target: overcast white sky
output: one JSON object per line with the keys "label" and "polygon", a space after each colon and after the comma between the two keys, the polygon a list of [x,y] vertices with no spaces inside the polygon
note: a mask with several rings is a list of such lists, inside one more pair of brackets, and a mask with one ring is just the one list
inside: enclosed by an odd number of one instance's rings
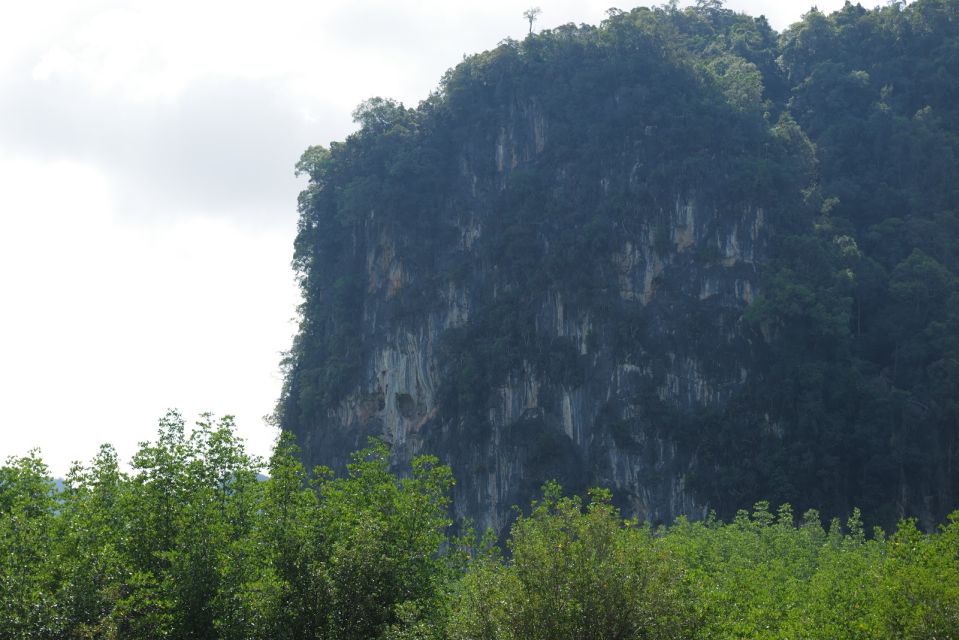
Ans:
{"label": "overcast white sky", "polygon": [[[56,474],[63,474],[73,459],[89,460],[101,442],[113,442],[125,458],[154,433],[156,422],[168,407],[178,407],[190,418],[202,411],[234,414],[252,451],[267,456],[276,433],[262,421],[280,394],[279,354],[289,347],[298,297],[290,267],[299,185],[291,170],[305,146],[342,138],[354,128],[349,114],[360,100],[379,94],[415,105],[464,54],[487,50],[506,37],[522,38],[527,27],[520,13],[532,3],[543,7],[539,26],[601,21],[612,0],[511,0],[398,2],[383,0],[148,0],[1,0],[0,5],[0,460],[38,446]],[[730,0],[726,6],[755,15],[764,13],[779,30],[810,8],[807,0]],[[838,9],[842,0],[819,1],[822,10]]]}

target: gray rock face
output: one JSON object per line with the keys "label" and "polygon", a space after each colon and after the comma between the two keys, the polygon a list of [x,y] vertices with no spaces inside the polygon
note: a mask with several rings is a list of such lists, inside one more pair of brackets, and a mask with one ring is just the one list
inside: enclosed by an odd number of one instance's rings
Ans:
{"label": "gray rock face", "polygon": [[[591,207],[618,197],[616,231],[602,252],[589,255],[591,297],[570,290],[564,277],[547,277],[539,287],[521,290],[528,342],[560,346],[572,363],[561,376],[523,354],[510,353],[514,363],[480,390],[480,410],[467,417],[459,406],[444,399],[444,390],[463,364],[448,354],[449,335],[471,331],[500,300],[516,293],[516,283],[504,275],[504,262],[525,257],[507,253],[491,259],[489,236],[502,237],[503,225],[497,204],[518,172],[558,165],[541,187],[551,200],[561,200],[578,167],[573,163],[544,163],[541,156],[549,151],[550,122],[533,101],[511,106],[504,124],[479,141],[460,147],[453,187],[436,220],[447,231],[419,239],[433,254],[428,268],[408,256],[411,243],[394,221],[373,211],[353,226],[351,243],[340,247],[340,264],[361,265],[364,291],[362,313],[352,328],[362,341],[362,365],[351,390],[327,408],[321,420],[295,428],[309,461],[341,468],[370,435],[387,439],[399,464],[418,454],[435,454],[453,467],[457,482],[453,497],[457,515],[502,533],[510,520],[512,505],[526,505],[545,480],[556,479],[573,492],[597,485],[610,487],[627,513],[658,522],[679,516],[702,517],[708,508],[687,487],[687,473],[696,451],[677,447],[676,418],[682,411],[722,405],[748,379],[749,339],[743,329],[742,312],[758,292],[757,262],[764,256],[767,232],[763,209],[746,203],[720,204],[698,194],[695,185],[674,194],[665,205],[651,205],[628,197],[646,177],[641,155],[617,154],[596,182]],[[539,261],[562,249],[559,233],[542,226],[534,235]],[[408,303],[413,291],[427,302],[419,306]],[[458,265],[456,273],[441,273],[443,265]]]}

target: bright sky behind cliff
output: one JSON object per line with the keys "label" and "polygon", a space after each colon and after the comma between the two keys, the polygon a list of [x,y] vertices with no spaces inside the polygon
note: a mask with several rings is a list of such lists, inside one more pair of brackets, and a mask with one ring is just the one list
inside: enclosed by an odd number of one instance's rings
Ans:
{"label": "bright sky behind cliff", "polygon": [[[600,23],[612,0],[500,0],[402,3],[371,0],[281,0],[268,3],[216,0],[7,0],[0,8],[0,460],[38,446],[55,473],[64,474],[73,459],[90,459],[101,442],[113,442],[127,459],[138,441],[153,437],[157,418],[169,407],[178,407],[190,418],[202,411],[234,414],[253,451],[267,455],[276,432],[262,421],[280,394],[280,353],[290,346],[298,297],[290,267],[299,188],[291,167],[307,145],[341,139],[354,128],[349,113],[362,100],[378,94],[416,105],[464,55],[491,48],[506,37],[523,38],[528,27],[521,14],[531,4],[543,8],[537,29],[572,22]],[[754,15],[765,14],[780,31],[809,8],[808,0],[729,0],[727,7]],[[819,1],[821,10],[838,9],[842,0]]]}

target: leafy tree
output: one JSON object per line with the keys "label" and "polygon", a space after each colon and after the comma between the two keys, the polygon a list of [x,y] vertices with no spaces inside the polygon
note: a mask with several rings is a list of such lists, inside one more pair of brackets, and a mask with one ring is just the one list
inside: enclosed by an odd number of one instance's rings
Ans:
{"label": "leafy tree", "polygon": [[60,499],[57,533],[63,576],[58,596],[59,605],[65,613],[66,636],[77,638],[112,637],[117,633],[112,615],[121,597],[129,571],[124,540],[130,520],[129,508],[133,505],[129,477],[121,470],[116,451],[109,445],[103,445],[88,468],[76,463],[65,480]]}
{"label": "leafy tree", "polygon": [[537,20],[542,11],[540,7],[534,7],[524,11],[523,16],[529,23],[529,33],[532,34],[533,23]]}
{"label": "leafy tree", "polygon": [[23,457],[9,458],[4,466],[0,466],[0,622],[0,637],[35,639],[54,637],[60,634],[63,622],[54,595],[59,579],[59,566],[55,552],[55,527],[56,515],[55,486],[47,467],[40,458],[38,452],[34,451]]}
{"label": "leafy tree", "polygon": [[370,447],[355,454],[347,478],[332,478],[325,474],[317,486],[320,497],[319,515],[321,539],[325,541],[330,603],[328,626],[330,637],[348,639],[378,637],[392,624],[399,622],[401,614],[428,610],[440,592],[445,559],[439,554],[447,540],[445,533],[451,522],[448,515],[449,495],[452,479],[449,468],[439,464],[435,457],[414,458],[411,477],[399,479],[390,473],[388,449],[380,442],[374,442]]}
{"label": "leafy tree", "polygon": [[651,530],[621,519],[618,510],[611,505],[609,492],[595,490],[586,506],[579,497],[562,498],[558,485],[546,485],[543,500],[533,505],[531,516],[518,518],[512,529],[508,545],[513,557],[507,565],[483,561],[467,575],[455,606],[450,635],[455,638],[686,638],[697,628],[697,619],[682,587],[680,565],[653,537]]}

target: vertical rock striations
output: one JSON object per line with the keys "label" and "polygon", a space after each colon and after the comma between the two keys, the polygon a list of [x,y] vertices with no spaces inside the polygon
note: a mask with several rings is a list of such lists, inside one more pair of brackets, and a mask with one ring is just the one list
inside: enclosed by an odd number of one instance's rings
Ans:
{"label": "vertical rock striations", "polygon": [[[882,30],[839,28],[874,15],[850,6],[829,19],[814,11],[780,40],[766,23],[707,4],[683,11],[672,7],[612,14],[600,27],[563,27],[471,57],[446,74],[438,91],[413,110],[383,98],[367,101],[354,114],[361,128],[344,142],[309,149],[297,167],[311,176],[302,195],[294,264],[304,293],[300,331],[291,351],[278,417],[298,437],[308,462],[342,467],[370,435],[386,438],[399,462],[421,453],[437,454],[454,468],[456,512],[502,533],[514,504],[524,505],[550,478],[577,492],[591,485],[608,485],[629,514],[658,522],[715,509],[726,516],[760,498],[840,515],[858,504],[886,523],[913,512],[930,524],[947,513],[959,488],[952,386],[957,357],[948,356],[950,327],[959,326],[959,282],[946,267],[956,261],[947,239],[952,209],[949,162],[959,151],[943,150],[938,173],[916,175],[894,154],[858,159],[843,141],[869,134],[876,148],[896,148],[912,129],[953,131],[917,105],[940,94],[896,94],[898,65],[843,72],[855,49],[841,49],[838,38],[886,38]],[[876,10],[891,34],[933,34],[896,27],[896,21],[925,20],[934,3],[921,0],[912,7]],[[819,137],[814,146],[790,109]],[[941,176],[940,190],[913,187]],[[833,174],[816,173],[819,161],[831,163]],[[843,110],[845,99],[857,101],[859,112]],[[959,140],[952,134],[921,140]]]}
{"label": "vertical rock striations", "polygon": [[[696,453],[677,444],[676,414],[723,405],[748,379],[752,337],[741,314],[760,287],[757,265],[767,253],[769,186],[743,190],[743,178],[728,175],[751,154],[737,137],[756,137],[744,144],[769,146],[775,139],[757,115],[737,112],[687,66],[651,49],[652,42],[620,61],[589,42],[589,33],[570,32],[556,65],[571,65],[567,73],[608,73],[612,80],[589,90],[535,78],[537,58],[525,45],[509,43],[450,72],[442,92],[413,111],[387,101],[371,101],[357,112],[363,129],[343,144],[305,156],[314,180],[303,198],[298,255],[306,289],[305,320],[282,409],[284,426],[296,432],[310,461],[339,467],[372,435],[386,438],[398,459],[433,452],[451,464],[456,475],[455,504],[458,513],[502,532],[513,505],[528,502],[544,481],[555,478],[572,490],[607,484],[635,516],[661,521],[683,514],[702,517],[708,505],[688,489],[687,475]],[[708,131],[692,144],[686,114],[673,114],[670,102],[698,103],[727,128]]]}

